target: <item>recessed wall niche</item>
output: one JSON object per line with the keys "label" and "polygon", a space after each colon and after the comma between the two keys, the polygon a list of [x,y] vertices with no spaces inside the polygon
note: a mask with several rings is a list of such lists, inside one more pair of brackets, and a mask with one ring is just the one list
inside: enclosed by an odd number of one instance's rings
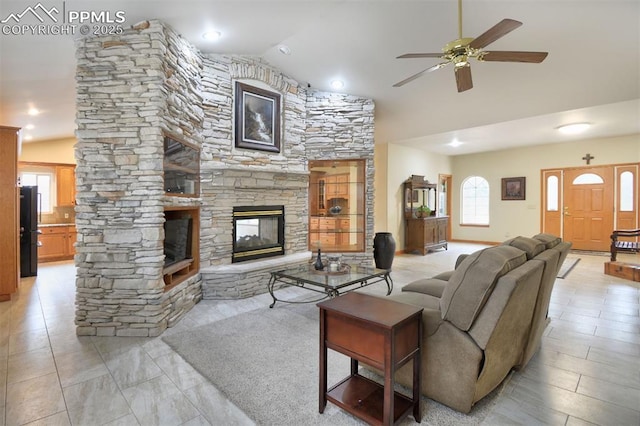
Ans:
{"label": "recessed wall niche", "polygon": [[190,207],[165,207],[164,238],[164,253],[165,257],[163,271],[163,277],[165,285],[164,291],[169,290],[190,277],[198,273],[199,269],[199,209]]}
{"label": "recessed wall niche", "polygon": [[171,195],[193,197],[197,197],[200,192],[199,166],[200,164],[200,149],[196,146],[186,142],[173,135],[164,132],[164,159],[163,163],[164,173],[164,187],[166,195]]}

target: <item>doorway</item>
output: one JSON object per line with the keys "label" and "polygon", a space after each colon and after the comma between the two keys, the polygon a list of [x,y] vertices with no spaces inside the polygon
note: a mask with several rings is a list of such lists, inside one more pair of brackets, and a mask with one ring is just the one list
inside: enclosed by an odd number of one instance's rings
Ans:
{"label": "doorway", "polygon": [[[452,207],[449,193],[452,186],[452,175],[448,174],[438,174],[438,185],[437,192],[439,199],[437,204],[439,210],[435,213],[439,216],[446,216],[450,217]],[[451,241],[451,219],[447,220],[446,235],[446,240]]]}
{"label": "doorway", "polygon": [[541,171],[542,185],[542,231],[560,236],[565,240],[573,243],[573,249],[592,251],[609,251],[611,232],[615,229],[638,229],[638,164],[626,164],[624,165],[615,165],[557,169]]}

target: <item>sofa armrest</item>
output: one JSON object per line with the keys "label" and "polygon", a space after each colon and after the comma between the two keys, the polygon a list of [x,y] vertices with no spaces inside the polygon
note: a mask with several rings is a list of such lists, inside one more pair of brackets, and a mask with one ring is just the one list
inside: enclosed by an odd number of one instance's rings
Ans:
{"label": "sofa armrest", "polygon": [[417,280],[410,283],[403,287],[402,288],[402,292],[411,292],[424,294],[440,298],[448,282],[447,280],[438,279],[434,277],[435,278],[430,278]]}

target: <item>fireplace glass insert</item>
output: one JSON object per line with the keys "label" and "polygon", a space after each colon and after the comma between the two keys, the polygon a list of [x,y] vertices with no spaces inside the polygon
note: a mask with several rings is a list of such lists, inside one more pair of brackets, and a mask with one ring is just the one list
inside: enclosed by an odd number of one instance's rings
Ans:
{"label": "fireplace glass insert", "polygon": [[232,259],[233,263],[262,258],[283,255],[284,251],[284,206],[239,206],[233,208],[233,252]]}

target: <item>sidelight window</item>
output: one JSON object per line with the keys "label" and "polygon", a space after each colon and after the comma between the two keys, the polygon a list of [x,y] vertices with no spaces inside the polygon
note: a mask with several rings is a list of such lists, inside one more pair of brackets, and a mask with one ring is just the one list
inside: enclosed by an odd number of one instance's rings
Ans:
{"label": "sidelight window", "polygon": [[547,203],[546,207],[547,211],[558,211],[559,207],[559,181],[557,176],[549,176],[547,179]]}
{"label": "sidelight window", "polygon": [[620,211],[627,211],[629,212],[634,211],[634,197],[633,172],[626,171],[620,174]]}

